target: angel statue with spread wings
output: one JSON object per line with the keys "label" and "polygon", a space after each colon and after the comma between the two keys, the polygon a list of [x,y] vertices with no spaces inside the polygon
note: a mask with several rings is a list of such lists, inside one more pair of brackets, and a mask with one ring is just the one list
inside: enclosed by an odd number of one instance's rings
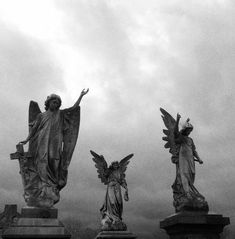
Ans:
{"label": "angel statue with spread wings", "polygon": [[165,125],[167,129],[163,129],[164,135],[163,140],[166,141],[165,148],[169,148],[169,151],[172,155],[171,159],[174,164],[176,164],[176,178],[174,184],[172,185],[174,202],[173,204],[175,208],[176,212],[187,211],[201,211],[208,212],[209,208],[204,196],[202,196],[194,186],[195,174],[195,162],[196,160],[199,164],[203,163],[196,150],[196,148],[192,139],[189,135],[193,129],[193,125],[189,123],[189,119],[184,123],[181,130],[179,132],[179,122],[181,117],[178,113],[176,120],[166,111],[164,109],[160,108],[162,114],[162,118]]}
{"label": "angel statue with spread wings", "polygon": [[101,182],[107,185],[107,189],[105,199],[103,204],[100,210],[102,218],[101,224],[103,225],[101,230],[106,231],[126,231],[128,226],[122,221],[123,205],[121,186],[125,189],[124,198],[125,201],[129,201],[127,184],[125,178],[125,172],[129,163],[130,158],[132,158],[133,154],[128,155],[119,162],[117,161],[112,162],[110,166],[108,167],[107,163],[102,155],[99,155],[92,151],[90,151],[93,157],[93,161],[95,162],[95,167],[97,168],[98,176],[101,180]]}
{"label": "angel statue with spread wings", "polygon": [[28,152],[23,155],[21,151],[20,162],[21,174],[24,187],[24,197],[28,206],[49,208],[59,201],[60,196],[59,193],[62,188],[66,185],[67,179],[68,169],[76,143],[79,131],[80,117],[80,107],[79,105],[83,96],[87,94],[89,89],[84,89],[75,104],[71,107],[60,111],[61,101],[60,95],[52,94],[46,98],[45,105],[45,112],[41,112],[37,103],[33,101],[30,102],[29,111],[29,134],[27,138],[19,143],[16,147],[23,149],[23,145],[29,142]]}

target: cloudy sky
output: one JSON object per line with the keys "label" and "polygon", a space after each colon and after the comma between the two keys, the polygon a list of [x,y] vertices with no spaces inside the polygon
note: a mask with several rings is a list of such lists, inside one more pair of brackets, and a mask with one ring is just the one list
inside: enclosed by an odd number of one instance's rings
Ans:
{"label": "cloudy sky", "polygon": [[[0,124],[1,156],[0,181],[1,209],[8,203],[17,203],[19,208],[25,205],[22,195],[23,189],[19,173],[18,162],[9,160],[9,154],[15,151],[15,145],[27,136],[28,105],[30,100],[36,100],[43,111],[45,98],[52,93],[58,93],[62,99],[62,109],[73,105],[83,88],[90,88],[89,94],[84,97],[81,103],[81,121],[79,137],[70,167],[67,187],[61,193],[61,200],[57,205],[61,218],[76,217],[89,227],[99,227],[99,210],[105,194],[105,186],[99,181],[89,150],[93,150],[104,155],[108,162],[120,159],[130,153],[135,153],[128,168],[127,175],[130,197],[130,201],[124,205],[124,219],[130,230],[140,235],[152,235],[158,231],[159,220],[173,213],[171,185],[175,176],[175,165],[171,163],[168,151],[163,147],[162,134],[163,124],[159,109],[161,106],[174,116],[180,111],[183,121],[189,116],[194,127],[193,138],[204,164],[198,165],[195,185],[208,201],[210,210],[230,217],[231,221],[235,223],[235,173],[235,130],[234,126],[235,108],[235,83],[233,79],[235,72],[235,3],[231,0],[206,0],[202,1],[164,0],[95,0],[55,0],[42,1],[38,0],[0,0],[0,103],[1,111]],[[230,227],[231,233],[235,233],[235,229]]]}

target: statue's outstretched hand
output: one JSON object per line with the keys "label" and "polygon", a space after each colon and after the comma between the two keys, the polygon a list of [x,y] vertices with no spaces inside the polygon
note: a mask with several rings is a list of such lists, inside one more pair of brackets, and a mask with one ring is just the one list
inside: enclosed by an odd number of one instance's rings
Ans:
{"label": "statue's outstretched hand", "polygon": [[89,91],[89,89],[88,87],[86,91],[84,88],[81,92],[81,96],[82,96],[86,95]]}

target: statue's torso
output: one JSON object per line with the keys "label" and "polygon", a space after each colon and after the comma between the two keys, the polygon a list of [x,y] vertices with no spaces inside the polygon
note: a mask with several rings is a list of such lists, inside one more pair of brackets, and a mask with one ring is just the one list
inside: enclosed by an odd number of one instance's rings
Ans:
{"label": "statue's torso", "polygon": [[44,154],[48,156],[48,158],[60,159],[61,154],[62,150],[63,132],[63,118],[60,110],[53,112],[49,111],[47,111],[41,114],[39,118],[40,122],[37,132],[33,140],[37,140],[38,147],[39,151],[39,155],[40,155]]}
{"label": "statue's torso", "polygon": [[109,176],[108,180],[109,184],[109,186],[115,186],[120,187],[121,175],[119,170],[114,170]]}
{"label": "statue's torso", "polygon": [[182,134],[182,142],[180,147],[179,158],[179,162],[180,170],[185,173],[195,173],[195,165],[193,153],[193,148],[194,146],[192,138],[191,138],[187,136],[183,136]]}

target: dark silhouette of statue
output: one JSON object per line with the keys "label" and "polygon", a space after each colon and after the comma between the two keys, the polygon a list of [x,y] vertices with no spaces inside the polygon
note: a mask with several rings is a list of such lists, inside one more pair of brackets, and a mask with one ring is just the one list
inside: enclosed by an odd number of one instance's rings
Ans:
{"label": "dark silhouette of statue", "polygon": [[189,136],[193,129],[193,125],[190,123],[188,118],[180,131],[179,129],[179,122],[181,117],[178,113],[176,120],[166,111],[164,109],[160,108],[162,114],[162,118],[167,129],[162,130],[166,136],[162,139],[166,141],[165,148],[169,148],[169,151],[172,155],[171,159],[174,164],[176,164],[176,178],[174,184],[172,185],[174,202],[173,204],[175,208],[176,212],[185,211],[204,211],[208,212],[209,209],[204,197],[198,191],[194,186],[195,174],[195,161],[201,164],[203,163],[197,152],[192,138]]}
{"label": "dark silhouette of statue", "polygon": [[97,169],[98,176],[101,180],[101,182],[107,185],[107,189],[104,202],[100,210],[102,218],[101,225],[102,223],[102,230],[107,231],[123,231],[127,230],[126,224],[122,221],[123,205],[121,186],[125,189],[124,198],[125,202],[129,200],[128,195],[128,191],[127,184],[125,178],[125,172],[129,163],[130,158],[132,158],[133,154],[128,155],[119,162],[117,161],[112,162],[110,166],[108,167],[107,163],[102,155],[99,155],[92,151],[90,151],[93,157],[93,160]]}
{"label": "dark silhouette of statue", "polygon": [[[67,181],[68,169],[76,143],[79,131],[80,117],[80,102],[83,96],[88,93],[89,89],[82,91],[78,100],[71,108],[60,110],[61,102],[60,96],[52,94],[46,98],[45,105],[45,112],[41,112],[37,103],[33,101],[30,102],[29,111],[29,134],[26,140],[20,142],[17,146],[17,155],[13,154],[11,155],[11,159],[18,158],[20,163],[20,172],[22,177],[24,188],[24,197],[28,206],[41,207],[45,207],[49,208],[59,201],[60,196],[59,191],[65,186]],[[23,145],[27,143],[29,142],[28,152],[24,153]]]}

